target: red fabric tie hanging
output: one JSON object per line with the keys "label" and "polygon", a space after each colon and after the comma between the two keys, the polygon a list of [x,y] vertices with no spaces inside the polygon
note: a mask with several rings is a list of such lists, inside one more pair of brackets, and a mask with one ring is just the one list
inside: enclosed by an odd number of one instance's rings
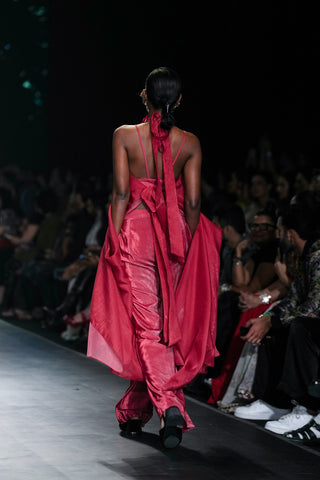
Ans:
{"label": "red fabric tie hanging", "polygon": [[157,174],[158,179],[159,178],[157,160],[159,151],[162,155],[164,177],[165,193],[167,212],[167,220],[170,248],[170,253],[176,257],[179,261],[184,262],[183,241],[177,197],[175,179],[172,164],[172,159],[170,142],[169,137],[169,130],[162,129],[160,125],[161,121],[161,115],[155,112],[151,117],[146,117],[145,120],[150,122],[152,144]]}

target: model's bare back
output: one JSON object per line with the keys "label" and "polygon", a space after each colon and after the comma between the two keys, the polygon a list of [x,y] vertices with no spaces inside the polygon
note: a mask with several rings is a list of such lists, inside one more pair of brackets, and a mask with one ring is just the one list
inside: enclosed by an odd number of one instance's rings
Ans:
{"label": "model's bare back", "polygon": [[[125,125],[114,131],[113,145],[114,179],[112,210],[112,219],[116,232],[119,233],[122,225],[130,195],[130,174],[137,178],[147,178],[144,156],[135,125]],[[177,159],[173,166],[174,173],[176,180],[183,172],[184,194],[184,210],[186,220],[193,235],[199,220],[201,196],[200,186],[201,182],[201,149],[198,137],[187,132],[185,141]],[[142,124],[138,126],[146,156],[149,174],[150,178],[156,178],[156,169],[153,155],[150,128],[149,124]],[[180,148],[185,133],[177,127],[173,127],[169,134],[173,160]],[[163,178],[163,170],[162,161],[158,161],[159,178]]]}
{"label": "model's bare back", "polygon": [[[145,164],[144,156],[137,131],[135,126],[130,125],[121,127],[123,131],[122,133],[127,154],[129,171],[135,178],[145,178],[147,175]],[[186,162],[193,154],[195,140],[195,136],[189,133],[186,134],[186,138],[183,144],[184,132],[177,127],[173,127],[169,134],[172,156],[173,161],[179,151],[178,157],[173,166],[175,178],[177,179],[182,172]],[[149,174],[150,178],[156,178],[157,176],[155,163],[152,150],[151,134],[149,124],[141,124],[138,126],[141,139],[146,156]],[[158,165],[159,178],[163,178],[163,168],[161,156],[159,152]],[[183,142],[180,153],[179,150]]]}

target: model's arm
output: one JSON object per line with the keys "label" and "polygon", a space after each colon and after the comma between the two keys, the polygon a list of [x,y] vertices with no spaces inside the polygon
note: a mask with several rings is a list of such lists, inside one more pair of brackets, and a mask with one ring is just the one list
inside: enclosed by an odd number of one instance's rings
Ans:
{"label": "model's arm", "polygon": [[186,162],[184,168],[184,182],[185,190],[184,209],[186,221],[193,236],[199,222],[201,202],[201,166],[202,156],[200,144],[198,138],[192,135],[191,142],[191,152],[190,156]]}
{"label": "model's arm", "polygon": [[122,226],[128,203],[130,196],[130,178],[127,151],[124,143],[123,134],[121,127],[114,132],[113,141],[113,187],[111,207],[111,215],[113,224],[117,234],[119,234]]}

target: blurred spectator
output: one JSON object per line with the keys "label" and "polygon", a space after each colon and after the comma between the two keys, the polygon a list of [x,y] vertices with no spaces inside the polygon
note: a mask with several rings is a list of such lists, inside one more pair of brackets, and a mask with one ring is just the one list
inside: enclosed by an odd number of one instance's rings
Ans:
{"label": "blurred spectator", "polygon": [[251,200],[249,204],[244,207],[244,210],[246,222],[248,224],[252,223],[253,219],[255,215],[259,210],[267,208],[269,206],[275,206],[274,191],[274,181],[273,176],[270,172],[266,171],[256,171],[251,175],[250,184],[250,191],[249,191]]}
{"label": "blurred spectator", "polygon": [[[32,275],[25,275],[32,264],[43,257],[47,248],[52,248],[56,240],[58,230],[61,223],[61,215],[56,211],[58,207],[57,199],[53,191],[46,189],[36,195],[33,207],[34,212],[33,221],[35,223],[30,223],[20,237],[6,233],[6,238],[10,240],[16,247],[11,259],[6,262],[5,267],[5,293],[3,302],[6,309],[3,313],[4,316],[12,316],[16,315],[24,318],[22,310],[25,308],[24,295],[25,288],[23,280],[25,276],[32,282]],[[25,234],[29,232],[28,236]]]}
{"label": "blurred spectator", "polygon": [[275,194],[275,198],[276,204],[278,211],[281,210],[289,204],[291,199],[293,195],[293,185],[294,175],[290,172],[282,172],[277,174],[276,179]]}
{"label": "blurred spectator", "polygon": [[[250,238],[247,238],[236,245],[232,268],[232,284],[224,286],[224,291],[236,292],[239,302],[239,295],[243,292],[259,293],[260,301],[265,309],[270,300],[270,296],[262,291],[277,279],[274,265],[278,248],[278,242],[276,236],[276,218],[273,210],[267,209],[266,211],[262,210],[255,215],[254,221],[250,226]],[[211,372],[213,376],[211,383],[212,392],[209,402],[214,404],[221,399],[227,387],[241,352],[243,346],[243,342],[240,338],[240,328],[246,319],[241,319],[240,312],[240,304],[238,304],[238,311],[237,320],[233,326],[235,329],[229,342],[224,344],[225,354],[221,362],[217,361],[216,365]],[[249,258],[245,257],[245,250],[250,246],[255,248]],[[217,323],[224,321],[218,316]]]}
{"label": "blurred spectator", "polygon": [[[277,280],[261,291],[254,294],[246,292],[240,293],[239,304],[242,313],[239,324],[239,336],[243,340],[243,333],[241,333],[241,327],[246,327],[247,322],[250,318],[254,318],[264,312],[270,312],[273,307],[286,295],[295,275],[296,267],[296,256],[294,250],[290,247],[283,247],[284,239],[282,234],[281,221],[281,216],[278,221],[280,233],[279,236],[280,248],[274,265],[277,276]],[[233,413],[236,407],[252,401],[253,397],[252,389],[254,380],[258,351],[258,346],[245,342],[231,378],[229,382],[222,398],[217,402],[218,408],[229,413]]]}
{"label": "blurred spectator", "polygon": [[239,169],[231,172],[227,182],[226,189],[227,192],[231,197],[234,203],[238,205],[244,210],[245,210],[250,201],[249,186],[249,182],[247,174],[245,171]]}
{"label": "blurred spectator", "polygon": [[45,318],[42,323],[43,327],[48,328],[52,328],[65,329],[61,335],[64,340],[75,340],[81,333],[87,333],[86,327],[88,327],[91,297],[93,287],[100,254],[107,228],[107,212],[112,197],[109,193],[106,204],[104,197],[99,197],[88,202],[88,207],[92,213],[95,213],[95,219],[86,237],[86,245],[84,250],[80,257],[70,264],[65,267],[61,273],[60,280],[68,283],[67,292],[61,304],[55,308],[50,308],[46,305],[44,306]]}
{"label": "blurred spectator", "polygon": [[[217,318],[217,338],[216,336],[217,347],[220,355],[216,360],[215,372],[219,369],[219,365],[222,365],[225,355],[227,346],[229,345],[231,338],[238,323],[240,314],[239,303],[238,304],[239,297],[238,292],[232,291],[231,287],[233,280],[233,267],[236,257],[236,250],[238,246],[247,236],[244,214],[242,208],[238,205],[233,205],[224,209],[217,213],[216,223],[223,230],[223,241],[221,251],[221,260],[219,284]],[[247,263],[253,254],[255,248],[252,244],[251,248],[247,245],[242,254],[242,262]]]}
{"label": "blurred spectator", "polygon": [[307,166],[308,167],[300,168],[298,169],[295,175],[293,187],[294,187],[294,192],[296,193],[300,193],[304,191],[309,191],[312,189],[312,185],[313,171],[311,167]]}

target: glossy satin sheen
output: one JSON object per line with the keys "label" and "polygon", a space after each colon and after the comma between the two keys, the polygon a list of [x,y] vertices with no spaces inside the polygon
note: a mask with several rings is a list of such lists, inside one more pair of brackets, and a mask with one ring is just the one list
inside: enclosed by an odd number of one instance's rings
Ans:
{"label": "glossy satin sheen", "polygon": [[[116,406],[116,414],[120,423],[126,422],[129,416],[136,416],[142,419],[143,425],[149,420],[152,414],[152,404],[156,409],[159,418],[166,409],[173,405],[177,406],[184,416],[186,429],[192,428],[193,424],[185,411],[185,403],[182,389],[166,390],[166,384],[176,372],[173,346],[169,347],[163,343],[163,305],[161,293],[161,283],[157,265],[157,261],[155,247],[154,230],[150,213],[147,209],[135,209],[128,212],[119,237],[121,258],[131,285],[132,301],[132,318],[135,334],[135,347],[144,377],[145,382],[131,382],[130,386],[125,395]],[[175,291],[182,271],[183,265],[177,262],[171,262],[173,286]],[[184,231],[184,254],[186,254],[189,245],[190,235],[181,213],[180,220],[181,226]]]}

